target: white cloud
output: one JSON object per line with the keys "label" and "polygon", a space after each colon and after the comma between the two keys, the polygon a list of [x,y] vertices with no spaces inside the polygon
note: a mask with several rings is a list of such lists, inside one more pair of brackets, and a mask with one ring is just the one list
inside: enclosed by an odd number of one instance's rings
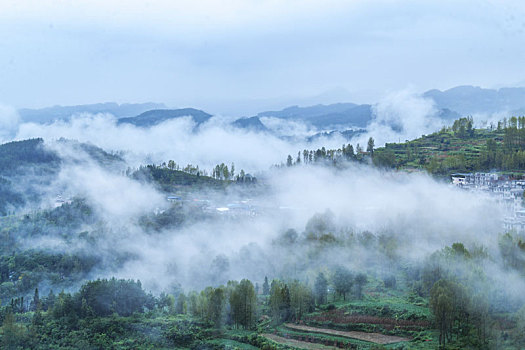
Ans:
{"label": "white cloud", "polygon": [[433,100],[424,98],[410,90],[403,90],[388,94],[388,95],[373,106],[373,119],[367,128],[367,133],[359,138],[360,145],[366,145],[367,140],[370,136],[374,138],[376,146],[382,146],[387,142],[401,142],[417,138],[424,134],[428,134],[437,131],[444,125],[444,121],[437,117],[437,109],[435,108]]}
{"label": "white cloud", "polygon": [[17,111],[13,107],[5,105],[0,104],[0,142],[5,142],[10,140],[17,131],[20,118]]}
{"label": "white cloud", "polygon": [[[74,116],[70,121],[58,121],[48,125],[29,123],[20,124],[16,139],[42,137],[47,140],[55,140],[62,137],[83,142],[90,142],[109,151],[125,151],[125,157],[130,165],[137,167],[146,163],[162,163],[171,159],[183,166],[189,164],[198,165],[208,171],[217,164],[224,163],[229,165],[234,161],[238,170],[243,169],[248,172],[265,171],[274,165],[286,160],[288,154],[295,155],[299,150],[323,147],[337,148],[347,141],[340,137],[320,138],[309,144],[299,137],[298,141],[287,141],[276,136],[238,129],[227,124],[228,118],[215,117],[194,131],[195,126],[189,117],[170,120],[146,129],[127,124],[117,126],[115,118],[111,115],[101,114],[94,115],[83,114]],[[299,124],[293,121],[289,130],[296,130]],[[288,125],[285,121],[280,125]]]}

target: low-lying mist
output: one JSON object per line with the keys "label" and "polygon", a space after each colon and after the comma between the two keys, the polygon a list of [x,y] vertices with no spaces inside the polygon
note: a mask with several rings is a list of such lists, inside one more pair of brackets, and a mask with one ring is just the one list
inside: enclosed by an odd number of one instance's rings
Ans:
{"label": "low-lying mist", "polygon": [[209,170],[217,164],[235,162],[237,168],[253,172],[267,170],[271,165],[280,163],[287,154],[295,154],[303,148],[339,147],[347,141],[341,137],[321,137],[312,142],[292,142],[281,138],[275,134],[263,133],[235,128],[216,117],[201,125],[197,128],[190,117],[171,120],[161,123],[150,128],[143,128],[127,124],[117,125],[115,117],[106,114],[90,115],[86,114],[73,117],[70,121],[60,121],[47,125],[25,123],[20,125],[16,138],[21,139],[41,137],[48,141],[62,137],[79,141],[92,143],[109,151],[122,151],[124,157],[130,166],[135,167],[147,163],[161,163],[171,159],[182,165],[193,164]]}
{"label": "low-lying mist", "polygon": [[[92,143],[108,151],[122,152],[127,162],[135,167],[145,163],[161,163],[173,158],[178,164],[197,164],[204,168],[209,169],[222,162],[229,164],[234,161],[238,169],[243,168],[251,172],[264,171],[272,165],[281,163],[288,154],[295,156],[299,151],[324,147],[328,149],[339,148],[343,144],[360,144],[364,148],[369,137],[373,137],[377,148],[387,142],[396,142],[414,138],[437,130],[450,121],[440,119],[433,100],[421,96],[409,90],[390,93],[373,106],[371,119],[364,132],[349,140],[337,133],[323,134],[328,131],[354,129],[351,119],[347,125],[327,125],[321,130],[300,120],[265,117],[260,119],[269,131],[237,128],[230,124],[235,119],[227,116],[215,116],[206,122],[197,126],[190,117],[169,120],[148,128],[137,127],[131,124],[118,124],[116,118],[109,114],[94,114],[84,113],[72,115],[69,120],[58,120],[49,124],[21,122],[14,109],[5,106],[0,109],[0,121],[5,125],[4,132],[0,137],[4,141],[41,137],[48,141],[63,138]],[[317,133],[321,136],[308,139]]]}
{"label": "low-lying mist", "polygon": [[[49,193],[62,193],[84,198],[96,215],[96,224],[82,226],[78,231],[88,231],[89,241],[54,235],[27,244],[54,250],[76,251],[98,255],[103,263],[93,270],[91,278],[112,276],[140,279],[146,288],[156,292],[182,287],[184,291],[246,278],[261,282],[265,275],[286,278],[311,278],[316,271],[343,264],[357,271],[374,271],[380,274],[401,263],[419,264],[434,252],[460,241],[468,247],[483,246],[496,258],[503,210],[491,197],[460,190],[423,173],[405,173],[382,171],[372,167],[352,164],[340,169],[317,166],[299,166],[269,170],[253,189],[233,184],[223,191],[190,191],[181,203],[168,203],[166,193],[162,193],[152,185],[134,180],[118,169],[107,169],[77,152],[73,161],[64,162],[56,180],[49,189]],[[164,215],[180,215],[190,217],[181,224],[164,226],[156,231],[144,225],[144,216],[153,221]],[[238,215],[221,212],[215,208],[239,202],[249,203],[254,215]],[[49,143],[65,159],[72,159],[68,150]],[[192,204],[195,199],[212,204],[206,210]],[[116,257],[125,257],[120,264],[106,264]],[[486,268],[499,269],[498,258]]]}
{"label": "low-lying mist", "polygon": [[[459,241],[469,249],[486,251],[488,258],[481,264],[483,272],[509,294],[517,297],[525,281],[505,266],[499,251],[502,229],[503,209],[491,196],[463,191],[423,173],[406,173],[380,170],[371,166],[350,163],[338,168],[310,165],[269,168],[305,148],[337,148],[349,141],[337,136],[316,138],[312,143],[303,139],[314,131],[304,123],[267,118],[265,122],[281,134],[249,131],[232,127],[227,119],[216,117],[198,127],[189,117],[167,121],[149,128],[118,124],[112,115],[83,115],[46,125],[27,123],[17,125],[15,140],[43,136],[46,148],[60,155],[62,162],[57,175],[51,183],[41,184],[45,199],[41,206],[50,206],[55,195],[81,199],[92,211],[89,222],[83,222],[71,232],[54,232],[25,242],[26,247],[62,252],[95,255],[99,262],[86,278],[115,277],[140,279],[145,287],[155,292],[197,289],[244,278],[261,282],[264,276],[312,280],[317,272],[340,265],[381,277],[394,269],[421,266],[436,252]],[[188,189],[180,193],[166,193],[152,183],[135,179],[125,169],[153,163],[160,164],[170,159],[182,165],[191,163],[207,170],[220,163],[235,163],[237,172],[241,169],[258,174],[258,183],[251,186],[232,184],[225,189],[203,190]],[[352,141],[366,143],[366,138],[372,136],[378,140],[376,144],[412,138],[433,130],[441,125],[432,102],[407,93],[389,96],[374,107],[376,116],[370,124],[367,133]],[[92,144],[119,155],[124,161],[112,166],[105,165],[66,142],[56,142],[62,137]],[[166,201],[169,194],[183,197],[175,203]],[[235,214],[234,205],[249,209],[249,215],[242,211]],[[300,138],[285,138],[286,133],[297,133]]]}

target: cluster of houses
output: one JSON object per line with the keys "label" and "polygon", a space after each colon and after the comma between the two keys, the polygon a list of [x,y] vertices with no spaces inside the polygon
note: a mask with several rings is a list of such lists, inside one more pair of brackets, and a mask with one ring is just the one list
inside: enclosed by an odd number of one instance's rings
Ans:
{"label": "cluster of houses", "polygon": [[503,220],[503,227],[507,230],[525,231],[525,213],[524,200],[525,180],[515,179],[509,176],[492,172],[490,173],[457,173],[451,175],[452,184],[464,189],[476,191],[482,191],[494,195],[498,202],[502,204],[506,212],[505,218]]}
{"label": "cluster of houses", "polygon": [[65,204],[71,204],[72,202],[73,201],[69,198],[63,198],[62,195],[57,195],[55,199],[54,204],[53,203],[54,208],[57,208]]}
{"label": "cluster of houses", "polygon": [[235,201],[227,204],[221,203],[216,203],[208,199],[199,199],[195,198],[191,199],[183,199],[182,197],[174,195],[167,196],[167,201],[172,203],[183,202],[198,208],[208,214],[218,215],[229,218],[252,217],[257,216],[256,206],[252,202],[251,200],[245,200]]}

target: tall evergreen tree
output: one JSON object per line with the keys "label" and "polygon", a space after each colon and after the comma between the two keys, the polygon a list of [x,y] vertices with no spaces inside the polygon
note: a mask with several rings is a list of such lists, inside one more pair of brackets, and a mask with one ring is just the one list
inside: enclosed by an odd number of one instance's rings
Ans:
{"label": "tall evergreen tree", "polygon": [[270,291],[270,287],[269,285],[267,276],[265,276],[263,286],[263,295],[269,295]]}

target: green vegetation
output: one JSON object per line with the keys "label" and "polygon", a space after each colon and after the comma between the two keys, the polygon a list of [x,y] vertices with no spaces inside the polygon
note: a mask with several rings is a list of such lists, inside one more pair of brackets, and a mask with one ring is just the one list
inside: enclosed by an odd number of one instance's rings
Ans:
{"label": "green vegetation", "polygon": [[[525,236],[512,231],[495,237],[491,247],[459,242],[432,252],[421,252],[417,258],[406,252],[408,238],[385,227],[373,232],[342,226],[329,211],[311,216],[302,232],[283,228],[268,248],[288,259],[280,266],[273,266],[271,260],[257,270],[271,272],[273,276],[257,272],[252,280],[239,276],[240,281],[220,279],[222,271],[230,268],[228,259],[220,255],[207,257],[198,262],[210,277],[208,287],[193,291],[176,284],[169,275],[177,266],[151,272],[170,280],[152,294],[140,281],[97,277],[117,275],[127,263],[140,261],[131,250],[113,250],[111,236],[132,237],[133,230],[140,230],[145,239],[156,240],[163,244],[173,237],[165,233],[192,223],[203,223],[211,217],[194,204],[178,201],[168,204],[166,210],[135,215],[131,229],[126,225],[110,227],[108,221],[82,198],[73,198],[71,202],[52,209],[30,211],[21,215],[0,217],[0,341],[4,349],[289,349],[297,347],[367,349],[484,349],[495,348],[518,349],[525,347],[525,302],[512,286],[502,286],[501,274],[520,286],[525,276]],[[339,150],[304,151],[295,161],[290,155],[286,165],[328,161],[337,166],[347,161],[364,162],[373,161],[377,166],[407,169],[427,169],[435,174],[497,166],[510,171],[520,171],[522,142],[525,138],[525,119],[516,119],[493,130],[473,130],[471,120],[463,117],[449,129],[402,144],[376,149],[372,138],[366,150],[348,145]],[[148,165],[128,174],[131,178],[156,184],[164,191],[204,189],[223,189],[231,185],[242,187],[254,180],[242,171],[236,176],[234,166],[217,165],[210,178],[191,165],[181,169],[172,160],[165,165]],[[251,255],[254,251],[247,248],[239,253],[238,264],[256,264]],[[463,161],[449,168],[447,159],[462,156]],[[100,160],[119,161],[115,156],[99,153]],[[175,247],[172,254],[185,254],[184,249]],[[41,141],[32,141],[33,152]]]}
{"label": "green vegetation", "polygon": [[[152,295],[143,290],[139,281],[106,279],[85,282],[75,293],[61,292],[57,295],[52,292],[40,293],[35,283],[23,282],[38,271],[75,266],[81,272],[90,270],[91,266],[57,257],[50,257],[38,251],[20,251],[9,257],[5,256],[0,268],[2,279],[16,289],[3,291],[3,300],[12,300],[0,309],[2,325],[1,340],[5,348],[63,349],[80,348],[149,349],[187,348],[248,349],[256,348],[283,349],[293,347],[291,340],[356,349],[393,349],[446,348],[476,349],[504,344],[508,348],[520,348],[522,342],[520,330],[525,322],[524,307],[501,293],[479,269],[489,257],[479,249],[467,249],[461,242],[431,254],[422,266],[398,266],[392,274],[381,278],[371,271],[364,273],[338,266],[318,272],[311,285],[305,281],[273,279],[271,284],[265,276],[261,294],[256,294],[254,285],[250,280],[230,281],[227,285],[207,288],[199,292]],[[519,263],[524,246],[522,236],[508,234],[501,236],[499,250],[510,268],[524,275],[523,264]],[[373,339],[382,335],[403,337],[411,340],[382,345],[346,336],[325,334],[322,329],[350,332],[363,332]],[[365,246],[373,253],[384,239],[366,232],[366,240],[359,236],[349,242],[339,244]],[[285,327],[286,322],[317,327],[318,331],[304,331]],[[304,242],[300,239],[294,244],[315,243],[321,236],[304,235]],[[481,290],[471,290],[470,285],[486,280]],[[60,275],[70,278],[74,271],[60,270]],[[54,286],[65,286],[64,281],[50,279]],[[488,301],[505,299],[504,304]],[[276,334],[272,340],[263,334]],[[278,339],[292,339],[281,344]],[[325,244],[315,249],[327,249]]]}
{"label": "green vegetation", "polygon": [[166,192],[172,192],[176,191],[182,187],[191,187],[197,189],[207,188],[208,189],[220,189],[225,187],[228,183],[206,176],[201,176],[199,172],[192,174],[192,173],[180,170],[170,169],[169,167],[152,165],[148,165],[146,166],[142,166],[136,171],[131,174],[132,178],[137,180],[155,183],[159,185],[160,189]]}
{"label": "green vegetation", "polygon": [[373,137],[368,140],[366,151],[357,143],[355,150],[352,145],[344,145],[338,149],[331,149],[305,150],[299,153],[295,160],[289,155],[285,165],[290,166],[302,163],[307,164],[311,163],[322,162],[338,166],[346,161],[363,162],[370,160],[378,167],[413,171],[425,170],[432,174],[439,176],[445,176],[457,172],[470,172],[498,170],[517,175],[525,174],[525,117],[513,117],[498,123],[497,127],[493,127],[486,129],[474,129],[472,117],[457,119],[451,127],[445,127],[439,131],[413,140],[400,143],[388,143],[383,147],[375,148]]}
{"label": "green vegetation", "polygon": [[189,164],[183,168],[177,165],[174,161],[170,160],[167,164],[158,165],[148,165],[139,167],[139,169],[133,172],[128,169],[128,174],[134,179],[147,182],[155,183],[163,192],[175,192],[183,189],[188,190],[188,188],[192,190],[220,190],[224,189],[231,184],[252,184],[256,183],[256,179],[245,174],[244,170],[241,170],[239,174],[235,176],[235,167],[233,163],[230,168],[223,163],[216,166],[213,170],[212,177],[206,175],[206,171],[199,169],[199,167]]}

